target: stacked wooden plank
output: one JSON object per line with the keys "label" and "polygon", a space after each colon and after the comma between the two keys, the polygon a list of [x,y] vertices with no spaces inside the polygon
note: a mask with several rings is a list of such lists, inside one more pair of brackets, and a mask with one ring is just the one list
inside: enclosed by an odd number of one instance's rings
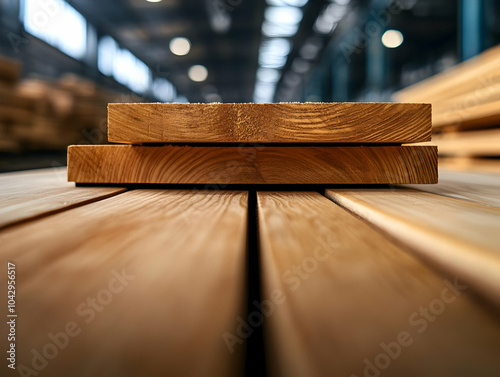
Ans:
{"label": "stacked wooden plank", "polygon": [[21,73],[21,64],[17,60],[11,59],[0,55],[0,82],[3,84],[7,84],[14,85],[19,81]]}
{"label": "stacked wooden plank", "polygon": [[106,108],[108,103],[118,100],[139,100],[138,96],[121,98],[119,94],[102,89],[92,82],[71,75],[67,75],[55,80],[41,78],[33,78],[20,81],[21,64],[9,59],[0,58],[0,152],[22,152],[32,150],[64,150],[68,144],[87,143],[101,143],[106,141]]}
{"label": "stacked wooden plank", "polygon": [[437,183],[437,152],[435,147],[403,144],[429,141],[431,132],[431,107],[424,104],[342,103],[282,103],[278,104],[110,104],[108,111],[108,140],[129,145],[114,145],[71,146],[68,151],[68,179],[80,183],[151,184],[199,184],[224,186],[230,184],[359,184]]}
{"label": "stacked wooden plank", "polygon": [[26,103],[23,99],[11,94],[20,77],[21,67],[20,63],[12,59],[0,56],[0,152],[14,150],[17,148],[17,144],[9,136],[9,118],[14,117],[20,113],[24,114],[25,106],[30,106],[30,103]]}
{"label": "stacked wooden plank", "polygon": [[433,106],[433,124],[435,136],[433,140],[438,144],[440,156],[447,157],[500,157],[500,45],[487,51],[475,58],[469,60],[445,72],[403,90],[395,94],[395,99],[402,102],[415,101],[422,101],[431,102]]}

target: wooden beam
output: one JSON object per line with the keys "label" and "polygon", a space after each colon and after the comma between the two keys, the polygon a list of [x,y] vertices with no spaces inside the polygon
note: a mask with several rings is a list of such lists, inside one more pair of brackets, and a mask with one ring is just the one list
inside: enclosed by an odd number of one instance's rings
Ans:
{"label": "wooden beam", "polygon": [[[258,218],[260,235],[263,290],[264,331],[270,376],[342,376],[445,376],[455,374],[458,368],[466,374],[473,369],[475,376],[492,376],[500,367],[500,360],[493,350],[500,347],[500,323],[488,307],[480,305],[460,279],[440,277],[413,256],[391,242],[367,224],[317,193],[301,192],[260,192],[258,196]],[[387,202],[391,201],[391,193],[387,192]]]}
{"label": "wooden beam", "polygon": [[464,93],[444,100],[433,103],[433,115],[435,114],[452,110],[458,111],[466,111],[477,106],[493,102],[500,100],[500,74],[491,79],[491,82],[485,83],[484,86],[479,85],[475,88],[470,88],[470,91]]}
{"label": "wooden beam", "polygon": [[67,182],[66,168],[52,168],[21,172],[0,174],[0,228],[20,222],[65,210],[77,206],[104,199],[123,192],[124,188],[90,188],[76,187],[71,183]]}
{"label": "wooden beam", "polygon": [[433,122],[434,128],[452,128],[465,129],[480,128],[490,126],[497,126],[500,122],[500,100],[484,103],[482,103],[470,107],[466,106],[451,107],[433,114]]}
{"label": "wooden beam", "polygon": [[500,227],[500,208],[483,205],[409,189],[384,190],[348,189],[326,190],[326,195],[334,201],[372,223],[395,239],[409,246],[420,256],[441,269],[459,277],[476,291],[496,305],[500,307],[500,245],[498,235]]}
{"label": "wooden beam", "polygon": [[447,157],[445,158],[439,158],[439,166],[447,170],[457,171],[462,172],[477,173],[496,174],[500,173],[500,161],[497,159],[477,158],[461,157]]}
{"label": "wooden beam", "polygon": [[[94,203],[0,232],[3,262],[6,269],[7,261],[16,263],[17,312],[22,320],[17,327],[16,359],[18,371],[21,365],[47,376],[99,375],[104,376],[235,376],[243,374],[242,344],[237,343],[232,354],[224,338],[226,333],[237,337],[238,316],[243,316],[246,304],[246,278],[247,192],[210,192],[159,190],[134,190],[98,203]],[[1,285],[7,286],[6,273],[0,277]]]}
{"label": "wooden beam", "polygon": [[9,111],[9,107],[17,108],[21,108],[27,110],[36,110],[38,104],[36,100],[27,96],[22,94],[19,90],[0,82],[0,106],[2,106],[2,111]]}
{"label": "wooden beam", "polygon": [[350,184],[425,183],[437,183],[437,149],[431,146],[367,147],[286,147],[268,146],[243,148],[239,147],[206,147],[176,146],[148,147],[117,145],[71,146],[68,150],[68,180],[80,183],[146,183],[169,184]]}
{"label": "wooden beam", "polygon": [[496,46],[486,51],[480,55],[456,66],[428,79],[395,93],[395,100],[402,102],[416,102],[424,100],[433,103],[449,99],[467,93],[484,90],[488,86],[496,82],[500,76],[500,47]]}
{"label": "wooden beam", "polygon": [[450,132],[437,135],[433,138],[433,143],[438,144],[439,156],[473,157],[483,156],[496,157],[500,157],[500,128],[477,131],[457,132]]}
{"label": "wooden beam", "polygon": [[500,175],[478,174],[459,172],[448,171],[441,169],[439,171],[439,184],[435,185],[406,185],[408,187],[449,197],[468,200],[477,203],[491,206],[500,207]]}
{"label": "wooden beam", "polygon": [[496,126],[500,121],[500,67],[500,47],[497,46],[472,59],[422,82],[411,86],[395,94],[395,99],[404,102],[416,102],[424,100],[433,104],[433,128],[479,128],[489,126]]}
{"label": "wooden beam", "polygon": [[146,143],[332,143],[407,143],[429,141],[431,137],[431,106],[426,104],[354,103],[294,103],[260,104],[144,104],[108,104],[108,140],[112,142],[135,144]]}

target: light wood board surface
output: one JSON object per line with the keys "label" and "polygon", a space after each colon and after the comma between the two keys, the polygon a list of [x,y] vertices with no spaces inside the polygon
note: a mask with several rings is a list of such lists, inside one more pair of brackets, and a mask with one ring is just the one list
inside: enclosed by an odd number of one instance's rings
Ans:
{"label": "light wood board surface", "polygon": [[360,103],[289,103],[267,104],[139,104],[108,104],[108,138],[110,142],[115,142],[135,144],[142,143],[325,143],[405,143],[429,141],[431,137],[431,106],[426,104]]}
{"label": "light wood board surface", "polygon": [[432,111],[434,115],[438,113],[454,110],[458,112],[473,108],[477,106],[493,102],[500,100],[500,72],[490,79],[481,86],[479,82],[475,88],[470,88],[470,90],[459,95],[433,103]]}
{"label": "light wood board surface", "polygon": [[411,86],[396,93],[395,96],[396,100],[403,102],[411,102],[424,100],[432,103],[445,100],[468,92],[470,93],[475,92],[495,83],[497,78],[500,77],[500,47],[496,46],[484,52],[480,55],[419,83]]}
{"label": "light wood board surface", "polygon": [[437,183],[437,149],[432,146],[345,147],[281,147],[277,146],[245,147],[166,146],[160,147],[149,147],[114,145],[105,146],[71,146],[68,150],[68,180],[80,183],[151,183],[174,184],[368,184],[403,183]]}
{"label": "light wood board surface", "polygon": [[480,128],[488,126],[496,126],[500,121],[500,48],[497,46],[472,59],[462,63],[435,76],[397,92],[394,96],[396,100],[404,102],[417,102],[425,100],[433,105],[433,128],[466,129]]}
{"label": "light wood board surface", "polygon": [[[100,202],[91,204],[0,232],[3,266],[9,261],[16,263],[18,326],[17,366],[32,367],[33,349],[41,353],[47,344],[54,343],[47,334],[62,332],[70,321],[79,331],[41,371],[40,376],[121,376],[240,376],[243,368],[241,354],[230,353],[223,338],[225,332],[236,333],[237,317],[243,314],[246,302],[246,279],[245,274],[248,195],[244,192],[210,192],[155,190],[134,190]],[[1,274],[0,283],[6,288],[6,274]]]}
{"label": "light wood board surface", "polygon": [[483,174],[459,172],[450,171],[439,169],[439,184],[435,185],[406,185],[408,187],[441,195],[455,198],[467,200],[478,203],[491,206],[500,207],[500,175]]}
{"label": "light wood board surface", "polygon": [[410,189],[397,189],[393,190],[383,189],[374,190],[364,189],[333,189],[326,191],[326,195],[337,203],[355,213],[412,249],[416,253],[441,269],[459,277],[484,297],[500,308],[500,232],[500,208],[488,206]]}
{"label": "light wood board surface", "polygon": [[497,159],[480,158],[462,157],[444,157],[439,159],[439,166],[447,170],[460,172],[473,173],[480,173],[489,176],[496,174],[500,174],[500,161]]}
{"label": "light wood board surface", "polygon": [[450,132],[434,136],[433,143],[438,145],[439,154],[443,156],[471,157],[484,156],[500,156],[500,129],[491,129],[487,130],[462,132]]}
{"label": "light wood board surface", "polygon": [[434,128],[440,128],[448,126],[467,129],[478,128],[489,126],[495,126],[499,124],[500,120],[500,101],[495,101],[470,107],[460,107],[456,109],[452,107],[442,111],[433,114],[433,124]]}
{"label": "light wood board surface", "polygon": [[[494,315],[471,298],[467,289],[454,294],[445,278],[437,275],[408,253],[396,246],[367,224],[317,193],[300,192],[294,193],[260,192],[258,196],[258,214],[260,235],[264,306],[269,310],[264,322],[267,357],[271,376],[347,376],[351,377],[372,376],[495,376],[500,367],[500,361],[496,351],[500,346],[500,326]],[[424,318],[421,310],[430,313],[429,321]],[[405,346],[395,345],[402,338]],[[455,283],[454,278],[448,278],[449,282]]]}
{"label": "light wood board surface", "polygon": [[21,172],[0,174],[0,228],[13,224],[17,222],[63,210],[77,205],[81,205],[106,198],[117,194],[126,190],[121,188],[89,188],[77,187],[72,183],[67,182],[67,175],[66,168],[52,168]]}

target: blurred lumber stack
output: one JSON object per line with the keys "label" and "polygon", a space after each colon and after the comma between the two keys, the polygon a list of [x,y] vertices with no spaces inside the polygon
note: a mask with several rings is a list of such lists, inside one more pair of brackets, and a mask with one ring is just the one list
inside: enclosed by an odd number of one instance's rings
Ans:
{"label": "blurred lumber stack", "polygon": [[107,112],[107,104],[111,102],[124,101],[139,101],[138,97],[131,96],[123,97],[118,93],[104,89],[93,83],[73,75],[66,75],[56,80],[43,78],[32,78],[19,81],[20,64],[15,64],[9,59],[0,58],[0,152],[20,152],[34,150],[63,150],[70,144],[93,144],[106,142]]}
{"label": "blurred lumber stack", "polygon": [[399,102],[430,102],[433,106],[433,141],[438,145],[440,157],[473,159],[489,157],[500,158],[500,45],[445,72],[396,93],[394,97]]}
{"label": "blurred lumber stack", "polygon": [[17,61],[0,55],[0,83],[5,84],[15,84],[19,81],[21,72],[21,64]]}
{"label": "blurred lumber stack", "polygon": [[15,93],[14,94],[13,89],[20,77],[21,67],[20,63],[14,60],[1,56],[0,57],[0,151],[13,150],[17,148],[17,143],[10,137],[8,123],[12,120],[26,115],[26,108],[31,106],[30,100],[26,101]]}

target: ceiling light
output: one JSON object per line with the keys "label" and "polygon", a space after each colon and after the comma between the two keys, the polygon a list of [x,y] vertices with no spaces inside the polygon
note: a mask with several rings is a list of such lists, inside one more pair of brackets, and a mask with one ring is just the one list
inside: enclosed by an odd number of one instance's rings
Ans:
{"label": "ceiling light", "polygon": [[177,37],[179,38],[175,38],[170,41],[169,47],[172,53],[179,56],[183,56],[188,54],[191,48],[191,44],[189,40],[189,39],[182,37]]}
{"label": "ceiling light", "polygon": [[145,0],[152,3],[162,2],[161,1],[163,0]]}
{"label": "ceiling light", "polygon": [[259,63],[261,67],[266,68],[271,68],[278,69],[283,67],[286,63],[288,55],[291,49],[291,43],[289,40],[282,38],[274,38],[262,42],[259,51]]}
{"label": "ceiling light", "polygon": [[396,30],[388,30],[383,34],[382,38],[382,42],[385,47],[390,48],[396,48],[400,46],[403,43],[404,39],[403,35],[400,31]]}
{"label": "ceiling light", "polygon": [[206,80],[208,76],[208,72],[207,68],[201,65],[194,65],[189,69],[188,74],[189,77],[192,81],[197,82],[202,82]]}
{"label": "ceiling light", "polygon": [[337,25],[337,23],[336,22],[320,16],[316,21],[314,25],[314,29],[317,33],[324,34],[329,34],[334,31]]}
{"label": "ceiling light", "polygon": [[324,34],[329,34],[333,32],[342,18],[344,17],[347,12],[348,7],[346,6],[348,2],[346,3],[340,4],[337,2],[328,5],[321,13],[318,17],[314,25],[314,29],[317,33]]}
{"label": "ceiling light", "polygon": [[291,67],[294,72],[301,74],[308,72],[311,67],[311,64],[307,61],[304,59],[300,58],[296,58],[293,62]]}
{"label": "ceiling light", "polygon": [[312,60],[316,58],[322,46],[322,42],[320,40],[314,39],[310,39],[306,41],[306,42],[301,48],[299,51],[301,57],[305,59]]}
{"label": "ceiling light", "polygon": [[289,6],[302,7],[308,3],[308,0],[267,0],[267,3],[272,6]]}
{"label": "ceiling light", "polygon": [[256,75],[258,81],[270,83],[275,83],[279,81],[281,74],[278,70],[274,69],[263,68],[259,68]]}
{"label": "ceiling light", "polygon": [[271,102],[273,99],[275,92],[276,88],[275,84],[262,82],[257,81],[255,85],[254,92],[254,102],[261,103]]}
{"label": "ceiling light", "polygon": [[333,2],[340,5],[347,5],[349,4],[351,0],[330,0]]}
{"label": "ceiling light", "polygon": [[204,98],[206,102],[211,103],[218,103],[222,102],[222,97],[217,93],[210,93],[206,95],[205,94]]}
{"label": "ceiling light", "polygon": [[287,6],[285,7],[268,7],[265,11],[265,19],[269,22],[274,24],[287,25],[294,25],[298,24],[302,20],[303,12],[299,8]]}
{"label": "ceiling light", "polygon": [[295,35],[299,28],[299,24],[291,25],[287,25],[277,24],[271,23],[265,20],[262,26],[262,32],[264,36],[269,37],[291,37]]}

